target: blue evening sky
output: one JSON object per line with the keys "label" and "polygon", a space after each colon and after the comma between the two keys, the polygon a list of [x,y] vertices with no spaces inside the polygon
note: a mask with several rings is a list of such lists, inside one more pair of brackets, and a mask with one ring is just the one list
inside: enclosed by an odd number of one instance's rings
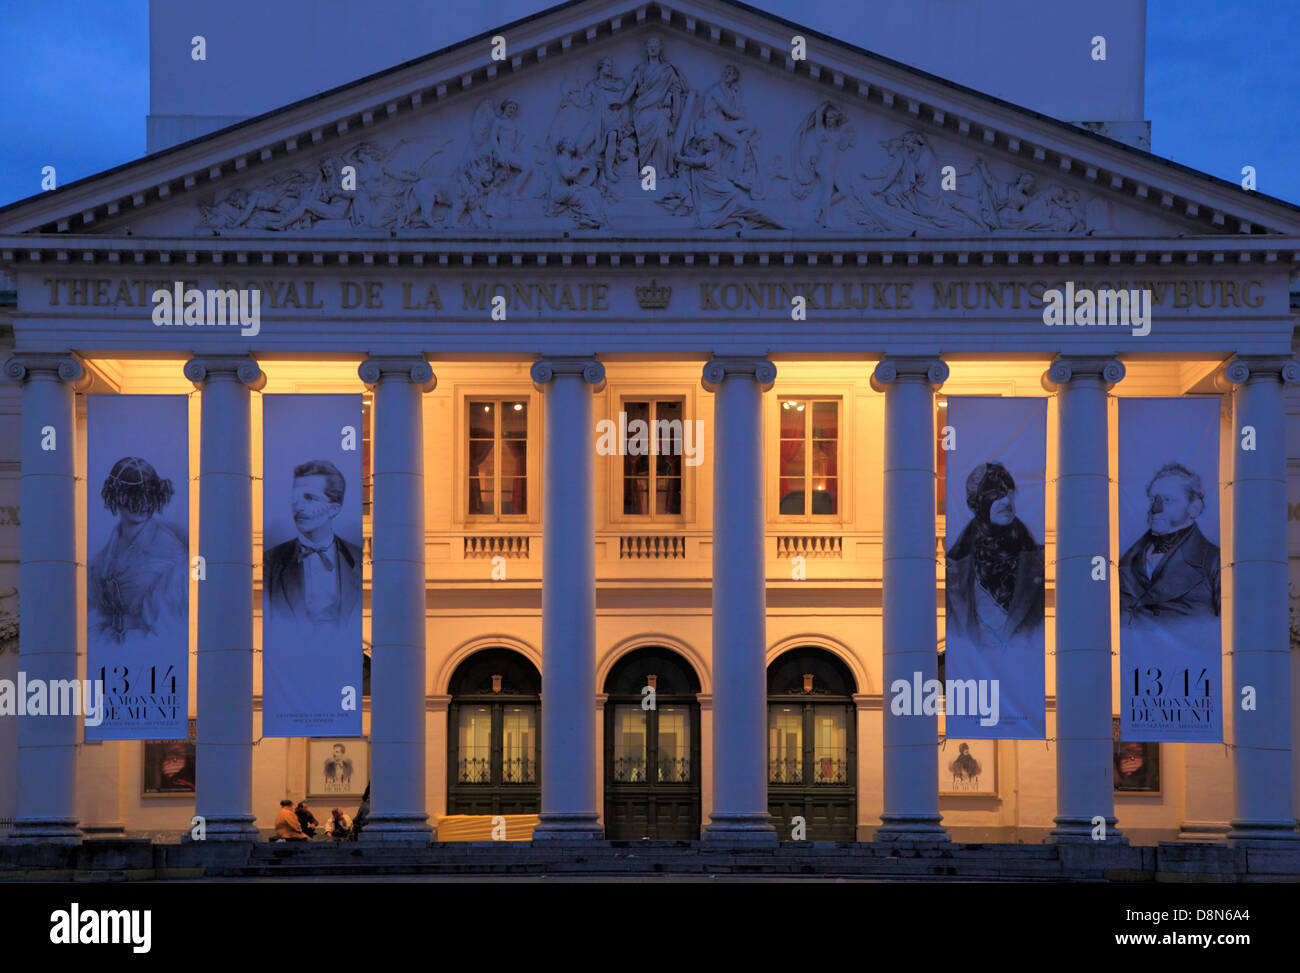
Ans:
{"label": "blue evening sky", "polygon": [[[1300,3],[1295,0],[1148,0],[1146,116],[1153,124],[1153,151],[1183,164],[1237,182],[1243,165],[1256,166],[1259,191],[1300,204]],[[148,0],[0,0],[0,175],[0,205],[40,192],[40,167],[55,164],[60,185],[144,155],[148,103]],[[448,35],[469,36],[549,4],[551,0],[487,0],[478,4],[448,4]],[[749,0],[798,22],[798,0]]]}

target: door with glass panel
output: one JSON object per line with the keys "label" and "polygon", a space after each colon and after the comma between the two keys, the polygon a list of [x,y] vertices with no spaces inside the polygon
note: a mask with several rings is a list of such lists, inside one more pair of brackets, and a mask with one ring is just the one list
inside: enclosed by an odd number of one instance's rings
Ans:
{"label": "door with glass panel", "polygon": [[605,728],[605,833],[608,840],[698,840],[700,836],[699,712],[697,697],[699,685],[691,666],[670,650],[649,647],[630,654],[615,665],[606,681]]}
{"label": "door with glass panel", "polygon": [[540,676],[530,662],[511,650],[493,649],[477,653],[456,669],[450,685],[452,699],[448,714],[448,814],[526,814],[540,811],[539,735],[540,713]]}
{"label": "door with glass panel", "polygon": [[855,684],[847,668],[829,652],[809,647],[784,654],[769,667],[768,696],[768,807],[781,840],[791,840],[801,818],[806,840],[856,841],[856,710],[852,700]]}

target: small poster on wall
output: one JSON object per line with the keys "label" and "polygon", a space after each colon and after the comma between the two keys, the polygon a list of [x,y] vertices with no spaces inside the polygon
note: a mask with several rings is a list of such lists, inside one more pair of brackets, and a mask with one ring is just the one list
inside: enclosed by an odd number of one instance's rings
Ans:
{"label": "small poster on wall", "polygon": [[361,797],[369,781],[368,750],[368,740],[361,738],[329,739],[314,738],[308,741],[308,794],[315,797]]}
{"label": "small poster on wall", "polygon": [[188,722],[188,739],[163,741],[153,740],[143,742],[143,795],[193,795],[196,789],[196,721],[191,718]]}
{"label": "small poster on wall", "polygon": [[951,737],[939,745],[939,792],[941,796],[996,796],[996,741],[990,740]]}
{"label": "small poster on wall", "polygon": [[1161,790],[1159,755],[1159,743],[1126,741],[1120,739],[1121,719],[1114,716],[1113,721],[1114,751],[1114,792],[1119,793],[1137,793],[1158,794]]}

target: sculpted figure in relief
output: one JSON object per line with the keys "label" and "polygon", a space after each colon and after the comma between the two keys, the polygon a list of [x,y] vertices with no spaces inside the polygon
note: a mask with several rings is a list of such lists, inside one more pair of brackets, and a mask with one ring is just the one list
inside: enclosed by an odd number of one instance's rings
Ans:
{"label": "sculpted figure in relief", "polygon": [[596,149],[601,161],[601,174],[606,186],[620,182],[620,168],[628,161],[636,158],[635,130],[626,105],[620,101],[627,87],[626,80],[616,75],[613,59],[605,57],[598,62],[595,80],[588,83],[586,90],[597,116],[596,123],[597,128]]}
{"label": "sculpted figure in relief", "polygon": [[847,173],[842,171],[844,154],[856,143],[856,133],[841,110],[831,101],[823,101],[796,128],[794,150],[795,182],[791,190],[796,199],[814,199],[814,222],[823,227],[828,225],[831,206],[837,190],[847,190],[849,183]]}
{"label": "sculpted figure in relief", "polygon": [[756,149],[760,134],[758,128],[747,121],[747,113],[740,86],[740,71],[735,65],[724,65],[721,80],[708,88],[703,96],[702,117],[696,128],[696,135],[706,132],[715,135],[720,142],[727,176],[733,183],[749,192],[751,198],[762,199],[765,191]]}
{"label": "sculpted figure in relief", "polygon": [[557,216],[566,213],[582,228],[598,228],[607,222],[599,191],[596,187],[597,161],[589,154],[585,157],[580,153],[574,139],[565,135],[555,147],[554,167],[544,212],[549,216]]}
{"label": "sculpted figure in relief", "polygon": [[745,189],[733,182],[726,172],[727,165],[721,142],[716,134],[710,133],[692,139],[688,146],[688,153],[677,155],[677,161],[687,167],[693,207],[698,225],[704,228],[779,228],[782,224],[753,205]]}
{"label": "sculpted figure in relief", "polygon": [[639,170],[651,165],[659,178],[672,177],[677,173],[676,154],[686,136],[681,124],[684,115],[688,117],[689,86],[679,70],[664,58],[661,38],[653,36],[646,41],[644,62],[636,67],[617,103],[619,107],[630,106],[636,138]]}

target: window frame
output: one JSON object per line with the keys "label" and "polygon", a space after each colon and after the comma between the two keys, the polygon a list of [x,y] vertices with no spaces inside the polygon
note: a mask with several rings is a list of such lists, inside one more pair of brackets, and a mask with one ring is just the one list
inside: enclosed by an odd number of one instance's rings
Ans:
{"label": "window frame", "polygon": [[[772,429],[769,441],[773,446],[770,478],[771,496],[768,515],[769,521],[779,524],[841,525],[852,520],[848,489],[851,482],[851,460],[853,451],[845,448],[845,443],[850,442],[849,411],[844,405],[850,401],[850,386],[841,387],[829,383],[806,392],[797,389],[783,390],[774,396],[771,418]],[[837,489],[835,514],[816,514],[809,512],[794,514],[781,513],[781,423],[782,403],[790,400],[807,401],[810,405],[805,421],[805,446],[811,443],[812,402],[833,402],[837,409],[836,470]],[[810,510],[809,489],[813,477],[811,455],[806,453],[804,480],[805,511]]]}
{"label": "window frame", "polygon": [[[540,426],[537,394],[520,388],[516,393],[498,384],[456,389],[456,452],[454,465],[455,485],[455,515],[453,521],[467,527],[514,524],[521,525],[538,523],[540,519],[541,496],[540,456],[539,442]],[[489,403],[500,405],[505,402],[524,402],[526,410],[525,441],[525,485],[528,510],[524,513],[503,514],[499,512],[501,487],[499,453],[494,475],[494,506],[497,512],[490,514],[469,512],[470,444],[469,427],[470,413],[474,406]],[[498,449],[502,441],[500,437],[501,411],[499,407],[494,417],[494,449]]]}
{"label": "window frame", "polygon": [[[670,529],[685,527],[696,519],[696,473],[711,462],[709,451],[713,422],[701,414],[694,388],[673,382],[666,382],[657,386],[642,384],[621,385],[610,391],[607,401],[608,414],[595,420],[607,419],[618,426],[620,412],[625,412],[627,402],[661,402],[674,401],[682,403],[682,424],[700,419],[704,421],[702,442],[695,444],[700,450],[700,463],[693,467],[682,461],[681,514],[629,514],[624,512],[624,455],[597,456],[597,489],[602,469],[607,472],[608,524],[620,530]],[[600,436],[593,427],[593,449]]]}

